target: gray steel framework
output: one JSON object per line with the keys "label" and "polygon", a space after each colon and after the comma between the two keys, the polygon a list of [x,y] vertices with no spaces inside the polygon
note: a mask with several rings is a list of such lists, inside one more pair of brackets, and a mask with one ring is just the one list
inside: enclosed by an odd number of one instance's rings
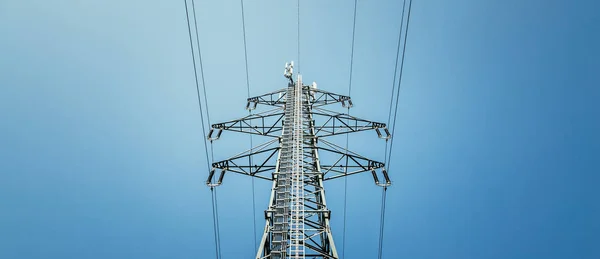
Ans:
{"label": "gray steel framework", "polygon": [[[374,130],[380,138],[388,140],[391,136],[384,123],[370,121],[352,116],[323,109],[322,106],[339,103],[348,108],[353,105],[350,97],[332,93],[317,89],[315,83],[303,86],[300,74],[295,83],[292,77],[292,65],[286,65],[285,75],[289,80],[288,87],[271,93],[249,98],[246,108],[250,110],[257,108],[258,104],[275,107],[271,110],[246,116],[240,119],[213,124],[207,138],[212,141],[219,138],[224,130],[272,137],[273,139],[227,159],[213,163],[206,184],[213,187],[221,185],[226,172],[230,172],[273,181],[269,205],[265,213],[265,225],[263,235],[255,258],[339,258],[333,239],[330,226],[330,211],[327,207],[323,185],[324,181],[370,171],[377,186],[389,186],[391,183],[383,163],[369,159],[326,140],[330,136],[370,130]],[[319,153],[332,157],[331,161],[320,161]],[[248,161],[259,162],[252,165]],[[378,177],[383,175],[383,181]]]}

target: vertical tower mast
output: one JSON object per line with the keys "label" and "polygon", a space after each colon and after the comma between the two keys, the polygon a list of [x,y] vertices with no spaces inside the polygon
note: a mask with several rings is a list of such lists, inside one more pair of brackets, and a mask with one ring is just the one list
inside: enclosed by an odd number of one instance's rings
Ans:
{"label": "vertical tower mast", "polygon": [[[304,99],[302,95],[302,86],[301,75],[298,75],[298,79],[293,91],[293,102],[288,106],[293,106],[292,143],[292,161],[293,167],[291,171],[291,183],[292,181],[291,198],[292,203],[291,205],[290,246],[290,257],[304,259],[305,246],[304,248],[304,235],[305,231],[304,218],[304,181],[305,183],[303,166],[304,162],[303,148],[304,126],[303,120],[304,114]],[[285,134],[286,128],[283,129]]]}
{"label": "vertical tower mast", "polygon": [[[382,163],[360,156],[326,140],[330,136],[368,130],[375,130],[380,138],[389,139],[390,135],[385,124],[361,119],[342,113],[333,112],[319,107],[335,103],[342,103],[342,107],[352,107],[350,97],[319,90],[314,82],[311,86],[303,85],[301,75],[297,76],[296,82],[293,81],[293,62],[286,65],[284,76],[290,80],[287,88],[256,97],[248,98],[247,109],[254,109],[260,104],[277,107],[272,110],[247,116],[240,119],[212,125],[208,138],[212,141],[220,138],[223,130],[254,134],[273,138],[272,140],[225,160],[214,163],[206,184],[210,186],[217,186],[221,184],[226,172],[231,172],[273,181],[269,206],[265,213],[265,226],[262,239],[256,255],[256,259],[269,258],[279,259],[290,258],[339,258],[332,236],[330,224],[330,213],[326,204],[323,182],[329,180],[363,172],[371,172],[376,184],[382,186],[390,186],[390,181]],[[319,158],[319,152],[324,152],[335,158],[333,163],[322,164]],[[249,157],[262,163],[253,165],[245,165]],[[380,184],[378,174],[383,176],[385,181]],[[215,180],[216,170],[220,170],[220,176]],[[271,177],[265,176],[266,172],[271,172]]]}

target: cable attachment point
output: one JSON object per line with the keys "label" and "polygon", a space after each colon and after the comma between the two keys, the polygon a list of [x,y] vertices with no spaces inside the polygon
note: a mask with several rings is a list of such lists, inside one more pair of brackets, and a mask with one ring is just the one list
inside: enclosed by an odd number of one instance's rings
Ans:
{"label": "cable attachment point", "polygon": [[226,169],[222,169],[219,177],[216,183],[213,183],[215,171],[216,171],[216,168],[213,167],[209,174],[209,175],[206,181],[206,185],[212,188],[212,187],[216,187],[221,185],[226,171]]}
{"label": "cable attachment point", "polygon": [[[220,124],[214,124],[210,130],[208,135],[207,138],[208,140],[212,142],[212,141],[217,140],[219,139],[223,131],[222,126],[221,128]],[[213,134],[214,132],[216,128],[218,130],[217,133],[215,137],[213,137]]]}
{"label": "cable attachment point", "polygon": [[253,98],[248,98],[247,101],[246,110],[252,110],[256,109],[256,108],[258,104],[258,98],[256,97],[251,97]]}
{"label": "cable attachment point", "polygon": [[[385,123],[372,122],[372,128],[374,128],[379,138],[387,140],[391,138],[391,135],[388,129],[387,128]],[[380,129],[383,129],[385,134],[385,136],[384,137]]]}
{"label": "cable attachment point", "polygon": [[374,181],[377,186],[383,187],[387,187],[391,185],[391,180],[390,182],[389,176],[385,168],[382,168],[382,174],[384,178],[385,182],[386,183],[380,183],[379,178],[375,169],[372,168],[371,170]]}
{"label": "cable attachment point", "polygon": [[[350,97],[348,96],[341,96],[340,99],[342,106],[342,107],[347,108],[352,108],[353,106],[353,104]],[[347,100],[347,105],[346,103]]]}
{"label": "cable attachment point", "polygon": [[377,133],[379,138],[381,139],[385,139],[386,141],[391,138],[391,135],[388,129],[386,128],[388,127],[383,127],[383,129],[386,135],[384,137],[380,130],[380,128],[375,128],[376,132]]}

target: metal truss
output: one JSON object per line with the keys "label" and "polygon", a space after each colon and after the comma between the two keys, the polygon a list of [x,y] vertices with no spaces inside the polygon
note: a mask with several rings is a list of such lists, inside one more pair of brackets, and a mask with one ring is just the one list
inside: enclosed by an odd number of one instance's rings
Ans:
{"label": "metal truss", "polygon": [[[351,108],[353,105],[350,97],[321,90],[316,88],[316,83],[312,83],[314,84],[310,86],[303,86],[303,91],[309,91],[310,99],[308,104],[314,108],[331,104],[338,103],[342,103],[343,107]],[[248,98],[247,101],[246,109],[251,110],[256,108],[258,104],[271,106],[284,107],[286,102],[287,89],[280,89],[280,90],[254,97]]]}
{"label": "metal truss", "polygon": [[[222,161],[214,162],[209,177],[212,181],[217,170],[220,170],[221,173],[216,184],[207,183],[216,186],[221,184],[226,171],[234,173],[258,178],[266,180],[275,180],[275,175],[273,173],[277,165],[277,154],[280,149],[278,138],[262,144]],[[340,156],[332,162],[320,165],[323,175],[323,181],[325,181],[369,171],[373,172],[376,185],[381,185],[378,179],[376,171],[380,169],[388,184],[387,173],[383,173],[385,170],[383,163],[369,159],[323,139],[319,141],[325,146],[304,146],[305,153],[315,149],[322,153],[328,153]],[[259,161],[253,165],[248,164],[249,158],[253,161]]]}
{"label": "metal truss", "polygon": [[[256,109],[258,104],[276,106],[273,110],[222,123],[213,124],[207,139],[212,141],[219,138],[224,130],[264,136],[273,138],[264,143],[224,160],[214,162],[206,184],[212,187],[222,185],[225,173],[230,172],[272,181],[272,186],[269,206],[265,212],[265,223],[264,232],[255,259],[270,258],[339,258],[332,236],[330,224],[331,213],[326,204],[323,182],[365,172],[371,172],[376,185],[385,187],[391,184],[383,163],[370,159],[348,150],[327,140],[329,136],[372,130],[376,131],[379,137],[387,140],[391,137],[385,124],[362,119],[342,113],[325,110],[321,106],[342,102],[342,107],[352,107],[350,97],[319,90],[314,82],[311,86],[302,85],[301,76],[295,83],[291,77],[291,66],[286,66],[285,76],[291,80],[287,88],[256,97],[248,98],[247,109]],[[326,158],[332,161],[321,161],[320,155]],[[378,180],[382,174],[383,181]],[[256,164],[248,164],[252,160]]]}
{"label": "metal truss", "polygon": [[[321,138],[336,135],[356,132],[370,130],[375,130],[380,138],[387,139],[391,138],[391,135],[388,130],[385,123],[380,123],[358,118],[344,113],[339,113],[320,108],[315,108],[311,111],[314,117],[322,117],[326,121],[319,125],[315,125],[315,136]],[[382,129],[386,135],[384,137],[380,129]]]}
{"label": "metal truss", "polygon": [[[325,121],[317,125],[314,119],[309,121],[311,127],[315,127],[315,133],[311,136],[319,138],[368,130],[375,130],[379,138],[386,139],[392,138],[388,130],[385,123],[371,121],[355,117],[348,114],[335,112],[321,108],[317,108],[313,105],[318,102],[313,102],[310,108],[313,118],[317,118],[321,119]],[[283,120],[285,113],[283,109],[285,103],[281,97],[272,102],[282,103],[282,107],[264,112],[246,116],[242,118],[225,122],[214,124],[209,132],[208,139],[212,141],[218,139],[224,130],[279,138],[283,129]],[[312,91],[310,87],[306,85],[305,90]],[[322,103],[329,101],[326,97]],[[261,99],[258,97],[253,97],[248,100],[255,98]],[[348,96],[346,100],[351,101]],[[326,95],[335,95],[329,93]]]}
{"label": "metal truss", "polygon": [[[246,133],[265,136],[275,137],[279,137],[283,128],[282,121],[285,114],[281,108],[277,108],[266,112],[256,114],[252,114],[239,119],[221,123],[213,124],[209,132],[208,139],[212,141],[220,138],[223,130]],[[215,131],[217,130],[216,136],[213,136]]]}

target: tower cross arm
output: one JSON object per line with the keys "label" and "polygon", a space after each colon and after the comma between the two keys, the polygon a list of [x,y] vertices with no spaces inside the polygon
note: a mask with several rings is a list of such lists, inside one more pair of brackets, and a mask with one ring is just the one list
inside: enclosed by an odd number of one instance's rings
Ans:
{"label": "tower cross arm", "polygon": [[[366,172],[371,172],[373,176],[376,185],[381,186],[387,186],[391,185],[391,182],[384,163],[370,159],[348,150],[335,144],[325,140],[321,140],[322,146],[316,147],[320,153],[329,153],[329,157],[335,157],[333,163],[327,163],[323,161],[320,161],[320,167],[323,173],[323,181],[330,180]],[[383,176],[385,182],[380,182],[379,176]]]}
{"label": "tower cross arm", "polygon": [[351,97],[322,90],[316,88],[316,84],[314,82],[312,86],[303,86],[308,92],[310,96],[310,102],[313,108],[319,107],[336,103],[342,103],[342,107],[351,108],[353,105],[351,99]]}
{"label": "tower cross arm", "polygon": [[385,123],[377,122],[359,118],[343,113],[338,113],[318,108],[313,110],[313,116],[316,118],[320,118],[322,122],[314,126],[315,132],[315,136],[320,137],[327,137],[335,135],[345,134],[370,130],[375,130],[379,138],[386,139],[386,140],[391,138],[391,134],[387,128]]}
{"label": "tower cross arm", "polygon": [[[263,174],[276,170],[277,166],[277,155],[280,150],[279,140],[275,139],[262,144],[227,159],[212,163],[212,169],[209,173],[206,183],[210,186],[216,186],[220,185],[226,172],[230,172],[258,178],[268,180],[273,180],[273,176],[266,176]],[[217,179],[215,173],[220,169],[220,175]],[[258,162],[254,164],[249,164],[250,161]]]}
{"label": "tower cross arm", "polygon": [[263,105],[280,107],[284,107],[285,103],[287,89],[281,89],[276,91],[257,96],[251,97],[247,99],[246,109],[250,110],[254,110],[257,106],[259,104]]}
{"label": "tower cross arm", "polygon": [[[326,91],[318,89],[313,86],[303,86],[303,90],[308,90],[309,96],[310,94],[309,103],[314,107],[319,107],[336,103],[342,103],[342,107],[351,108],[353,104],[351,98],[347,96]],[[246,109],[250,110],[254,110],[259,104],[263,105],[280,107],[284,107],[286,102],[286,96],[287,92],[286,89],[281,89],[276,91],[261,95],[248,98],[247,101]]]}
{"label": "tower cross arm", "polygon": [[249,115],[242,118],[225,122],[213,124],[207,137],[210,141],[219,139],[224,130],[243,133],[279,138],[283,127],[282,123],[284,116],[284,112],[279,108],[267,112]]}

